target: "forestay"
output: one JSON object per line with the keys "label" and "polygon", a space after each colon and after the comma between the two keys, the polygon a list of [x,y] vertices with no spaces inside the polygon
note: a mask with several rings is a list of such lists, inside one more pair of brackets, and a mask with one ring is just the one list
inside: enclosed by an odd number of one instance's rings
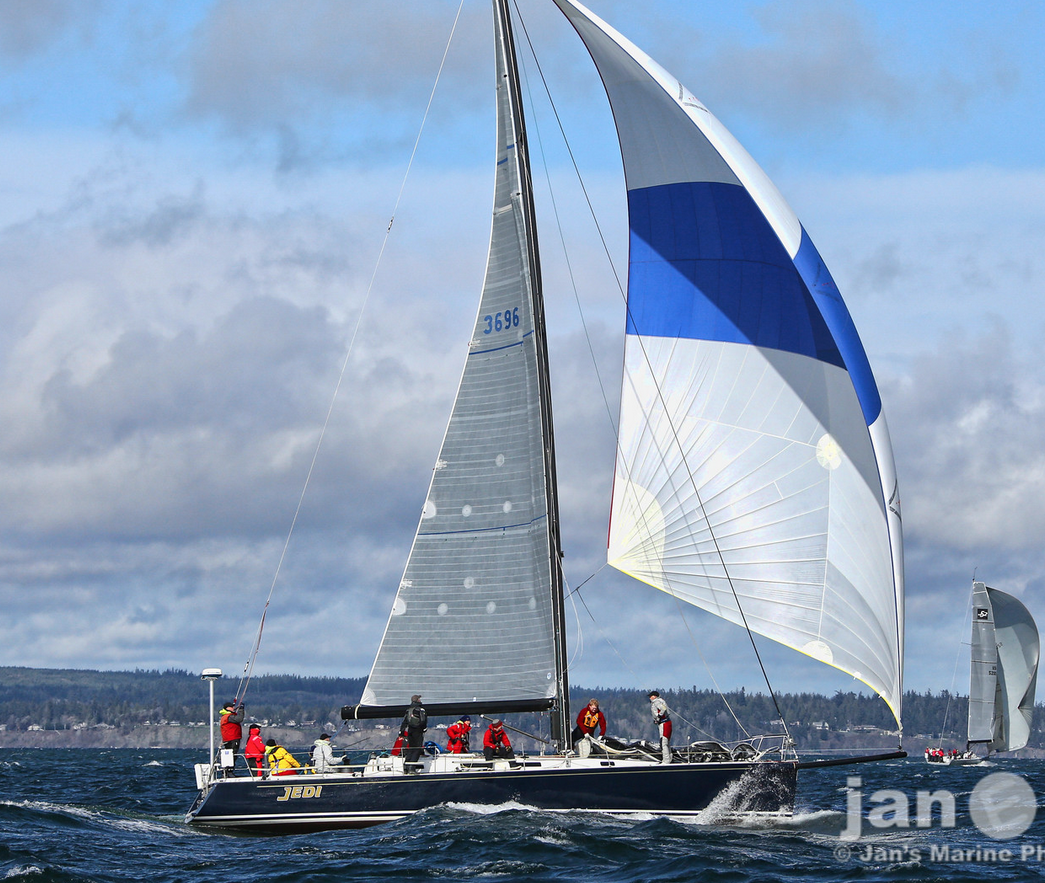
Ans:
{"label": "forestay", "polygon": [[630,250],[625,368],[608,556],[612,565],[666,592],[850,673],[882,695],[899,721],[901,704],[903,571],[899,499],[889,438],[876,385],[852,320],[826,267],[797,218],[770,180],[720,122],[669,73],[577,2],[556,0],[587,46],[605,85],[618,129],[628,191]]}

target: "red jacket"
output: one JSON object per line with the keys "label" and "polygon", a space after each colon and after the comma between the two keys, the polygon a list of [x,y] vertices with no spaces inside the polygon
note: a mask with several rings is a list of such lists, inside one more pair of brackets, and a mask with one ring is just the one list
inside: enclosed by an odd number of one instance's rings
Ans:
{"label": "red jacket", "polygon": [[447,744],[447,751],[451,753],[463,753],[468,741],[468,735],[471,729],[470,724],[466,722],[459,721],[447,728],[448,743]]}
{"label": "red jacket", "polygon": [[596,709],[593,713],[589,706],[585,706],[580,712],[577,717],[577,727],[581,729],[585,734],[593,734],[597,725],[600,729],[600,736],[605,736],[607,724],[606,719],[601,709]]}
{"label": "red jacket", "polygon": [[242,729],[241,724],[244,718],[244,713],[241,705],[236,711],[224,707],[220,713],[220,722],[221,738],[223,742],[232,741],[238,741],[242,736]]}
{"label": "red jacket", "polygon": [[265,753],[265,745],[258,732],[252,732],[248,737],[245,748],[245,755],[249,761],[254,761],[256,768],[261,770],[262,766],[262,759]]}
{"label": "red jacket", "polygon": [[507,748],[512,748],[506,732],[502,729],[496,731],[492,725],[487,730],[484,736],[484,747],[493,748],[495,749],[500,746]]}

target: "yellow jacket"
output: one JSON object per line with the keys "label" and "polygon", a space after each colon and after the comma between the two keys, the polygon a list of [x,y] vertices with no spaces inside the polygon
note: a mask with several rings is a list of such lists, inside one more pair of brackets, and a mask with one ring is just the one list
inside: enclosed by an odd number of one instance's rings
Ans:
{"label": "yellow jacket", "polygon": [[283,746],[277,745],[266,747],[265,754],[269,764],[269,770],[276,774],[300,767],[300,763]]}

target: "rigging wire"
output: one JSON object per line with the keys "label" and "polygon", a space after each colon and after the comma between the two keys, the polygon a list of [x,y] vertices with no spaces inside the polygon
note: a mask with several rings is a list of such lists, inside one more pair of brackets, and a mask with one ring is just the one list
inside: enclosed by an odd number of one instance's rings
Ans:
{"label": "rigging wire", "polygon": [[[630,315],[625,290],[615,266],[610,250],[576,160],[546,79],[535,51],[523,18],[519,14],[519,21],[549,102],[580,187],[599,236],[608,264],[616,282],[618,291],[625,305],[625,309]],[[702,524],[706,524],[714,545],[717,557],[729,586],[744,628],[747,634],[767,688],[787,737],[791,739],[784,716],[779,706],[778,700],[751,630],[718,541],[718,536],[712,526],[693,473],[689,466],[687,458],[683,456],[683,460],[689,481],[699,505],[703,520]],[[680,452],[684,452],[674,420],[670,416],[660,385],[654,379],[654,387],[664,411],[675,445]],[[700,651],[695,638],[681,607],[682,600],[675,591],[670,582],[666,580],[668,594],[674,599],[694,645]],[[641,337],[637,335],[635,337],[651,376],[653,376],[652,364]],[[716,688],[737,724],[744,729],[735,712],[716,684]],[[618,454],[621,453],[619,430],[610,414],[610,420],[616,442]],[[567,256],[566,260],[575,298],[580,305],[571,265]],[[584,325],[585,335],[594,361],[594,354],[586,325]],[[565,244],[558,213],[556,208],[555,215],[565,250]],[[596,362],[596,371],[605,401],[605,390]],[[714,677],[702,654],[700,654],[708,672],[714,683]],[[537,128],[538,144],[541,145],[539,128]],[[645,520],[645,512],[641,515]],[[542,146],[542,160],[544,155]]]}
{"label": "rigging wire", "polygon": [[[529,128],[535,135],[542,168],[544,172],[551,206],[564,256],[571,285],[584,333],[608,417],[612,427],[614,423],[611,407],[602,378],[581,305],[572,266],[566,246],[565,237],[556,201],[540,128],[535,110],[535,105],[530,87],[530,80],[526,67],[526,56],[520,56],[518,62],[523,71],[522,81],[525,85],[527,98],[531,111]],[[565,598],[571,600],[576,628],[576,642],[568,664],[572,667],[577,658],[583,655],[583,632],[581,628],[579,612],[573,597],[575,589],[565,593]],[[568,580],[560,557],[558,565],[564,587],[568,587]],[[518,8],[518,3],[514,3],[519,21],[522,23],[522,17]],[[534,49],[527,36],[527,41],[532,55]],[[590,575],[585,581],[591,579]]]}
{"label": "rigging wire", "polygon": [[448,37],[404,174],[365,294],[350,337],[347,349],[291,522],[270,586],[261,616],[257,632],[237,688],[236,702],[242,701],[247,692],[260,646],[267,614],[280,573],[290,544],[333,412],[335,404],[352,356],[358,334],[394,223],[416,155],[464,5],[465,0],[461,0]]}
{"label": "rigging wire", "polygon": [[584,636],[581,624],[579,612],[574,596],[574,590],[569,590],[569,583],[565,571],[559,566],[564,588],[564,600],[569,600],[574,614],[575,630],[576,635],[573,652],[569,660],[571,667],[578,658],[583,657]]}
{"label": "rigging wire", "polygon": [[[574,612],[578,642],[570,659],[571,665],[583,651],[583,636],[577,602],[582,606],[603,639],[617,657],[623,666],[635,680],[641,682],[642,677],[625,658],[597,620],[580,591],[582,587],[601,573],[605,568],[610,566],[607,561],[574,588],[570,588],[565,599],[570,601]],[[712,680],[715,692],[719,694],[745,739],[751,738],[751,734],[734,712],[713,674],[708,663],[690,630],[695,648]],[[687,724],[690,728],[712,740],[717,739],[715,735],[707,731],[681,713],[676,707],[669,708],[678,720]],[[567,575],[562,571],[563,585],[568,587]],[[680,615],[688,627],[684,614],[680,609]]]}

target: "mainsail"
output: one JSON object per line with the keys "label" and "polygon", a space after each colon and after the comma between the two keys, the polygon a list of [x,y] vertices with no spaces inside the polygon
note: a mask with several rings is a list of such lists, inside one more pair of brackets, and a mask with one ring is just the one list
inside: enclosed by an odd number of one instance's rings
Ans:
{"label": "mainsail", "polygon": [[969,743],[985,743],[994,751],[1016,750],[1026,745],[1030,735],[1039,657],[1039,636],[1034,620],[1025,606],[1013,596],[974,581],[972,605],[972,634],[968,737]]}
{"label": "mainsail", "polygon": [[902,690],[903,566],[899,498],[891,448],[877,386],[852,320],[822,259],[779,191],[730,133],[686,88],[634,45],[574,0],[554,0],[576,29],[600,72],[613,111],[620,142],[628,191],[630,246],[625,370],[608,554],[610,564],[670,594],[850,673],[882,695],[899,722]]}
{"label": "mainsail", "polygon": [[[547,362],[534,213],[516,64],[506,1],[495,4],[497,103],[497,156],[493,218],[484,287],[460,385],[409,557],[357,715],[378,716],[406,705],[413,693],[421,694],[428,710],[545,710],[566,692],[557,511]],[[560,717],[565,718],[564,700],[560,702]]]}

